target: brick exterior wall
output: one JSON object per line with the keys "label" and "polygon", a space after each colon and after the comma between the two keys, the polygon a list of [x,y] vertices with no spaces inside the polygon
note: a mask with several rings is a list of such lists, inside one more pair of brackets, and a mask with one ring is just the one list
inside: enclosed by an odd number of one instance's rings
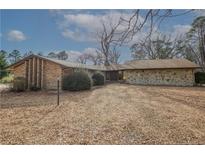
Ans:
{"label": "brick exterior wall", "polygon": [[68,76],[69,75],[73,73],[74,69],[72,68],[64,68],[62,71],[62,77]]}
{"label": "brick exterior wall", "polygon": [[[37,80],[36,78],[38,85],[42,82],[42,86],[41,84],[42,89],[56,89],[57,87],[57,80],[59,77],[61,82],[62,73],[62,69],[61,66],[52,62],[51,62],[44,60],[43,59],[43,63],[40,65],[39,66],[39,61],[37,61],[37,69],[35,74],[34,74],[35,71],[31,68],[33,68],[32,64],[30,67],[29,65],[28,73],[29,79],[28,84],[31,85],[33,84],[35,75],[36,73]],[[14,77],[25,77],[26,79],[26,65],[27,64],[23,63],[22,64],[15,67],[12,72],[14,75]],[[31,74],[34,77],[30,78]],[[38,69],[41,67],[42,67],[42,69]],[[31,78],[32,80],[32,81],[30,80]],[[39,72],[42,71],[41,73]],[[31,63],[33,63],[32,61]],[[61,87],[61,84],[60,85]]]}
{"label": "brick exterior wall", "polygon": [[25,63],[23,63],[14,68],[13,72],[12,72],[14,75],[14,77],[25,77],[26,76],[26,72],[25,68],[26,70]]}
{"label": "brick exterior wall", "polygon": [[193,86],[195,82],[194,81],[194,77],[193,70],[191,69],[162,69],[160,70],[125,70],[124,73],[124,80],[128,83],[132,84],[151,85],[163,85],[180,86]]}
{"label": "brick exterior wall", "polygon": [[[43,73],[44,79],[43,83],[44,81],[44,89],[56,89],[57,87],[57,81],[58,77],[60,79],[60,83],[61,83],[62,75],[62,70],[61,66],[52,62],[48,61],[45,61],[44,59],[44,71]],[[61,84],[60,85],[61,87]]]}

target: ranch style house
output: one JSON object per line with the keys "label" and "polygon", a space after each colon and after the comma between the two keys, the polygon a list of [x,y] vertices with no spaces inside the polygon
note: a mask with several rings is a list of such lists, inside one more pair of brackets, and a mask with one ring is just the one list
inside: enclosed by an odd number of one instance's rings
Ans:
{"label": "ranch style house", "polygon": [[200,67],[196,64],[185,59],[169,59],[145,60],[135,60],[126,62],[123,64],[113,64],[109,66],[97,65],[89,65],[77,63],[74,63],[62,60],[58,60],[45,57],[37,55],[31,55],[9,66],[9,70],[13,73],[14,77],[24,77],[26,80],[26,87],[28,90],[31,86],[35,86],[42,89],[56,89],[58,78],[61,82],[63,77],[71,74],[77,71],[85,71],[91,75],[96,72],[100,72],[104,74],[106,81],[122,81],[126,83],[132,84],[147,85],[159,85],[182,86],[193,86],[195,83],[194,71]]}

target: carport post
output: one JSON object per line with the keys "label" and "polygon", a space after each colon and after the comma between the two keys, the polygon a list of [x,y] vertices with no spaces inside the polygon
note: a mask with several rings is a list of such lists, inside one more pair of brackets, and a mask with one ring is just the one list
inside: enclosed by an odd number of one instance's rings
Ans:
{"label": "carport post", "polygon": [[60,89],[59,84],[60,82],[58,78],[57,83],[57,104],[59,107],[59,93]]}

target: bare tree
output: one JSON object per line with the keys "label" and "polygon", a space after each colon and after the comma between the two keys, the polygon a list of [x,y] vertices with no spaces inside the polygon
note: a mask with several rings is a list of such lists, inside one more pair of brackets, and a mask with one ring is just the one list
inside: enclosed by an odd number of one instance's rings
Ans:
{"label": "bare tree", "polygon": [[77,59],[78,64],[79,63],[86,64],[89,58],[89,55],[85,53],[82,53]]}
{"label": "bare tree", "polygon": [[105,58],[104,65],[109,65],[110,63],[117,62],[116,59],[119,59],[120,55],[117,51],[117,48],[123,45],[128,43],[133,40],[133,38],[137,36],[139,32],[146,31],[147,35],[144,39],[145,41],[150,38],[151,38],[152,33],[157,30],[160,26],[161,22],[167,18],[174,17],[186,14],[194,10],[187,10],[181,13],[175,14],[174,15],[173,10],[163,10],[157,9],[159,10],[155,10],[149,9],[151,10],[134,10],[129,17],[123,17],[122,15],[116,23],[112,23],[112,21],[109,21],[109,25],[104,22],[102,24],[103,28],[101,32],[98,35],[100,42],[101,49],[100,50],[102,54],[103,54]]}
{"label": "bare tree", "polygon": [[157,9],[153,10],[151,9],[147,10],[143,10],[137,9],[139,10],[135,10],[129,18],[120,18],[121,22],[126,28],[122,33],[120,38],[119,41],[121,44],[129,42],[134,39],[132,38],[135,36],[140,32],[144,30],[147,34],[147,35],[145,38],[145,39],[150,37],[153,32],[157,31],[163,21],[168,18],[175,17],[187,14],[193,11],[194,10],[186,10],[180,13],[174,13],[173,10],[169,9],[162,9],[164,10]]}
{"label": "bare tree", "polygon": [[103,55],[97,50],[95,50],[95,53],[89,53],[88,56],[89,62],[90,60],[93,64],[94,65],[99,65],[103,64],[103,59],[104,61]]}
{"label": "bare tree", "polygon": [[26,52],[23,56],[24,59],[26,57],[33,54],[33,52],[31,51]]}
{"label": "bare tree", "polygon": [[55,52],[57,53],[53,52],[48,53],[48,57],[51,58],[62,60],[67,60],[68,58],[68,53],[67,55],[66,51],[63,51],[59,52]]}
{"label": "bare tree", "polygon": [[98,65],[99,64],[98,60],[98,56],[94,55],[89,54],[91,55],[89,55],[89,59],[93,64],[94,65]]}
{"label": "bare tree", "polygon": [[57,54],[53,53],[55,52],[50,52],[49,54],[48,52],[48,57],[51,58],[57,58]]}
{"label": "bare tree", "polygon": [[204,71],[205,71],[205,16],[202,16],[197,18],[193,21],[191,30],[188,32],[187,37],[187,43],[188,47],[187,47],[190,52],[191,52],[194,57],[196,62],[201,65]]}
{"label": "bare tree", "polygon": [[114,47],[114,49],[110,51],[109,61],[114,64],[118,64],[119,63],[119,59],[121,55],[119,51],[117,51]]}
{"label": "bare tree", "polygon": [[59,60],[67,60],[68,58],[68,54],[64,51],[62,51],[58,53],[57,56]]}
{"label": "bare tree", "polygon": [[147,39],[134,44],[131,48],[132,56],[135,59],[167,59],[177,57],[181,57],[183,56],[182,52],[185,47],[182,40],[178,39],[179,38],[172,39],[171,36],[164,35],[160,35],[160,34],[155,38],[150,38],[150,37]]}
{"label": "bare tree", "polygon": [[[99,51],[101,52],[105,59],[104,60],[104,65],[110,65],[111,61],[109,59],[110,55],[112,58],[114,55],[111,56],[111,55],[113,51],[110,49],[116,49],[116,48],[118,44],[118,38],[116,38],[118,34],[118,27],[120,26],[121,22],[119,19],[118,23],[114,24],[110,23],[112,22],[110,20],[109,26],[104,23],[102,23],[103,27],[103,30],[102,31],[98,33],[98,36],[100,40],[101,49]],[[116,54],[116,51],[115,52]]]}

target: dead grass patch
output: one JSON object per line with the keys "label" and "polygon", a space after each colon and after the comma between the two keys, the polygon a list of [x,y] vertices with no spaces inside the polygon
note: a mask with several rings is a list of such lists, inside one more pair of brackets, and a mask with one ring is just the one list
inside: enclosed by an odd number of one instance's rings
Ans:
{"label": "dead grass patch", "polygon": [[[1,105],[14,104],[18,107],[0,109],[1,128],[0,137],[0,144],[205,144],[205,89],[193,87],[159,87],[139,86],[120,84],[110,84],[90,91],[78,92],[61,92],[61,101],[60,106],[56,106],[56,97],[55,93],[43,92],[7,93],[1,97]],[[27,106],[20,106],[27,103]]]}

